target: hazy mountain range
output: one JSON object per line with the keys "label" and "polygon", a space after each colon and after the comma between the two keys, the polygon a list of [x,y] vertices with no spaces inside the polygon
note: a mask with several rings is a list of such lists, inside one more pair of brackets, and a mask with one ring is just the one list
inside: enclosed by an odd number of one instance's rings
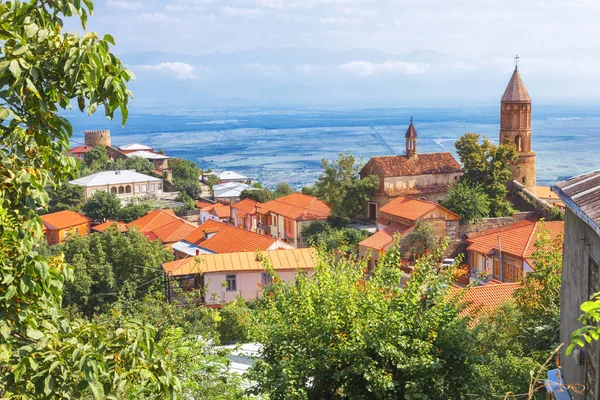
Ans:
{"label": "hazy mountain range", "polygon": [[[138,77],[131,85],[135,98],[134,105],[178,104],[189,107],[199,106],[250,105],[359,106],[396,106],[400,107],[472,104],[494,104],[499,102],[514,66],[514,60],[494,57],[455,56],[427,50],[418,50],[405,53],[393,54],[367,48],[342,51],[306,48],[258,48],[253,50],[202,55],[195,55],[155,52],[124,53],[119,56]],[[600,88],[600,51],[593,48],[567,51],[545,51],[520,55],[520,71],[534,102],[559,104],[564,103],[588,103],[597,101]]]}

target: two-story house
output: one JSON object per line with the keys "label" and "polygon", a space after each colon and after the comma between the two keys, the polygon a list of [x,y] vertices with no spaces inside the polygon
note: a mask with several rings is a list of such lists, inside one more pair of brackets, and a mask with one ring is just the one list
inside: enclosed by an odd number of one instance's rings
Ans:
{"label": "two-story house", "polygon": [[57,212],[41,216],[43,224],[43,230],[46,241],[48,245],[52,245],[62,243],[70,236],[77,234],[82,236],[90,233],[91,225],[91,219],[77,212],[67,210]]}

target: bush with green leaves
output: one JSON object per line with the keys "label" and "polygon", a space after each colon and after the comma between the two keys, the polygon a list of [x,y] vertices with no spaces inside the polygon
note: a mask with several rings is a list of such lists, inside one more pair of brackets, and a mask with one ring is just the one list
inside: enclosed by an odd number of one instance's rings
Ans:
{"label": "bush with green leaves", "polygon": [[358,243],[365,239],[369,236],[369,232],[345,226],[337,227],[329,221],[327,222],[314,222],[307,226],[302,230],[301,235],[305,242],[311,246],[322,247],[329,251],[337,250],[343,252],[352,252],[357,253],[358,249]]}
{"label": "bush with green leaves", "polygon": [[83,214],[95,221],[102,223],[108,220],[114,220],[118,219],[121,209],[121,203],[114,193],[99,191],[86,201],[82,208]]}
{"label": "bush with green leaves", "polygon": [[61,183],[50,189],[48,193],[49,197],[48,211],[52,213],[64,210],[69,210],[78,211],[83,203],[84,201],[84,189],[82,186],[74,185],[70,185],[67,183]]}
{"label": "bush with green leaves", "polygon": [[460,216],[462,224],[475,222],[489,216],[490,208],[490,201],[488,197],[485,193],[481,185],[472,185],[466,181],[462,181],[457,184],[450,187],[448,191],[448,195],[446,199],[441,202],[441,205]]}
{"label": "bush with green leaves", "polygon": [[252,190],[244,189],[240,194],[240,200],[246,199],[250,199],[260,203],[265,203],[271,200],[271,191],[267,188],[263,188],[259,190]]}
{"label": "bush with green leaves", "polygon": [[123,222],[128,223],[142,217],[148,213],[152,208],[150,204],[146,202],[134,203],[132,202],[123,207],[118,211],[118,215],[117,220]]}
{"label": "bush with green leaves", "polygon": [[134,170],[139,173],[148,175],[152,175],[154,171],[154,167],[153,163],[149,160],[145,158],[135,156],[133,157],[129,157],[125,159],[117,159],[115,163],[115,168],[119,170]]}
{"label": "bush with green leaves", "polygon": [[[75,171],[75,159],[66,156],[73,127],[59,112],[74,105],[92,115],[101,106],[110,119],[118,109],[124,124],[128,116],[127,105],[130,94],[125,85],[133,76],[109,50],[115,38],[86,31],[86,24],[93,7],[91,0],[8,1],[0,2],[0,87],[2,92],[0,108],[0,227],[0,390],[3,398],[19,399],[38,398],[52,399],[73,398],[169,398],[177,393],[179,383],[162,349],[155,341],[155,328],[137,321],[125,321],[117,331],[80,319],[68,320],[61,307],[64,283],[73,281],[73,269],[60,257],[46,257],[39,252],[43,237],[41,220],[36,214],[36,208],[47,208],[49,199],[45,187],[69,179]],[[81,22],[84,34],[69,33],[70,19]]]}

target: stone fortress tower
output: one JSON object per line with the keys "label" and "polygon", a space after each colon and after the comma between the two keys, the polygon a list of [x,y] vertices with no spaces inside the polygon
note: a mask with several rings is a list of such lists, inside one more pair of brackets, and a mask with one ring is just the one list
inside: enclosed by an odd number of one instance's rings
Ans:
{"label": "stone fortress tower", "polygon": [[531,99],[521,78],[518,69],[518,55],[515,59],[515,68],[501,101],[500,124],[500,143],[502,144],[508,141],[515,144],[518,154],[518,161],[509,167],[512,173],[514,180],[524,185],[526,189],[535,194],[536,190],[536,173],[535,154],[531,148]]}
{"label": "stone fortress tower", "polygon": [[111,147],[110,130],[84,130],[84,143],[86,146],[93,147],[100,145]]}

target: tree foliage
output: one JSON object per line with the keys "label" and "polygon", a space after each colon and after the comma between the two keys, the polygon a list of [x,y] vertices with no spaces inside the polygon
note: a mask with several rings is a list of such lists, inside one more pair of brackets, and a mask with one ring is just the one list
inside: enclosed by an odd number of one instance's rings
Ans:
{"label": "tree foliage", "polygon": [[117,220],[123,222],[128,223],[142,217],[146,214],[152,209],[151,205],[146,202],[136,203],[132,202],[123,207],[119,210]]}
{"label": "tree foliage", "polygon": [[154,166],[152,162],[145,158],[134,156],[136,157],[129,157],[125,159],[117,159],[115,163],[115,168],[119,170],[134,170],[139,173],[149,175],[153,175],[154,170]]}
{"label": "tree foliage", "polygon": [[271,193],[271,197],[272,199],[276,199],[282,197],[292,194],[294,192],[288,183],[284,182],[281,182],[276,185],[275,189]]}
{"label": "tree foliage", "polygon": [[490,201],[480,185],[471,186],[467,181],[462,181],[457,184],[450,187],[448,193],[448,197],[440,203],[448,209],[461,217],[461,223],[471,223],[482,219],[488,216],[490,212]]}
{"label": "tree foliage", "polygon": [[439,238],[434,226],[428,220],[419,220],[416,225],[408,234],[406,239],[408,243],[408,248],[412,259],[414,260],[438,248],[440,244]]}
{"label": "tree foliage", "polygon": [[315,183],[314,188],[318,197],[332,206],[332,212],[336,215],[344,217],[353,218],[365,214],[366,205],[377,186],[379,179],[375,176],[369,176],[361,179],[359,174],[361,167],[354,157],[349,154],[340,154],[337,160],[331,161],[324,159],[322,161],[322,172]]}
{"label": "tree foliage", "polygon": [[69,210],[78,211],[84,200],[84,189],[82,186],[74,185],[70,185],[66,183],[62,183],[50,189],[48,193],[49,199],[48,208],[49,212],[55,212],[65,210]]}
{"label": "tree foliage", "polygon": [[91,171],[102,171],[107,169],[110,162],[108,154],[105,145],[99,145],[94,147],[90,151],[85,154],[85,158],[87,162]]}
{"label": "tree foliage", "polygon": [[112,193],[103,191],[99,191],[86,201],[82,208],[83,213],[94,221],[103,222],[110,220],[114,220],[118,219],[121,208],[120,200]]}
{"label": "tree foliage", "polygon": [[115,301],[120,291],[126,290],[130,298],[141,298],[146,294],[162,288],[163,282],[161,263],[172,260],[173,256],[159,241],[152,241],[133,228],[124,233],[120,233],[116,227],[111,227],[103,233],[94,233],[84,236],[73,236],[55,250],[57,254],[62,254],[66,262],[74,266],[74,281],[66,283],[64,293],[63,302],[65,306],[74,305],[87,315],[97,312],[106,311],[106,307]]}
{"label": "tree foliage", "polygon": [[240,200],[246,199],[250,199],[256,201],[260,203],[264,203],[268,202],[271,198],[271,194],[268,188],[263,188],[258,190],[250,190],[246,189],[241,192],[240,196]]}
{"label": "tree foliage", "polygon": [[297,272],[295,284],[288,284],[276,277],[265,296],[265,305],[256,316],[258,323],[255,333],[262,344],[261,357],[253,367],[249,378],[257,383],[256,392],[264,391],[271,399],[306,398],[343,398],[354,399],[399,398],[432,398],[457,399],[464,398],[474,377],[471,359],[474,351],[471,345],[470,331],[456,304],[446,300],[451,276],[437,272],[435,257],[431,255],[422,258],[416,266],[415,271],[404,288],[399,288],[403,272],[397,267],[399,260],[394,252],[394,259],[378,263],[369,279],[363,279],[367,263],[345,258],[336,261],[334,257],[321,254],[312,278]]}
{"label": "tree foliage", "polygon": [[510,215],[513,211],[511,205],[506,199],[507,191],[505,184],[512,179],[512,174],[509,169],[509,165],[517,161],[517,153],[514,145],[508,144],[495,145],[486,139],[480,142],[480,135],[475,133],[465,133],[455,144],[456,149],[463,167],[464,173],[460,180],[472,187],[480,185],[490,201],[490,216],[495,217]]}
{"label": "tree foliage", "polygon": [[181,181],[192,182],[198,182],[201,173],[200,169],[197,164],[189,160],[180,158],[171,158],[169,161],[169,165],[172,171],[172,178],[174,182]]}
{"label": "tree foliage", "polygon": [[358,243],[370,236],[368,232],[345,226],[336,227],[329,223],[315,221],[303,229],[301,233],[303,240],[312,246],[323,247],[328,251],[337,250],[343,252],[358,252]]}
{"label": "tree foliage", "polygon": [[154,329],[137,321],[124,322],[120,330],[113,331],[86,321],[66,319],[61,309],[63,284],[73,279],[73,269],[59,257],[46,258],[38,252],[43,239],[41,221],[34,211],[49,204],[45,186],[68,179],[74,171],[75,161],[66,155],[72,130],[68,121],[59,114],[59,109],[68,109],[72,102],[92,115],[102,105],[109,118],[119,109],[124,124],[128,116],[127,105],[130,95],[125,83],[133,76],[109,50],[115,40],[109,34],[101,38],[95,33],[88,32],[80,36],[64,29],[64,21],[73,17],[81,21],[84,29],[92,9],[91,1],[56,0],[23,2],[11,0],[0,3],[0,134],[0,248],[0,347],[0,386],[3,398],[129,398],[168,397],[176,392],[179,383],[160,347],[154,341]]}

